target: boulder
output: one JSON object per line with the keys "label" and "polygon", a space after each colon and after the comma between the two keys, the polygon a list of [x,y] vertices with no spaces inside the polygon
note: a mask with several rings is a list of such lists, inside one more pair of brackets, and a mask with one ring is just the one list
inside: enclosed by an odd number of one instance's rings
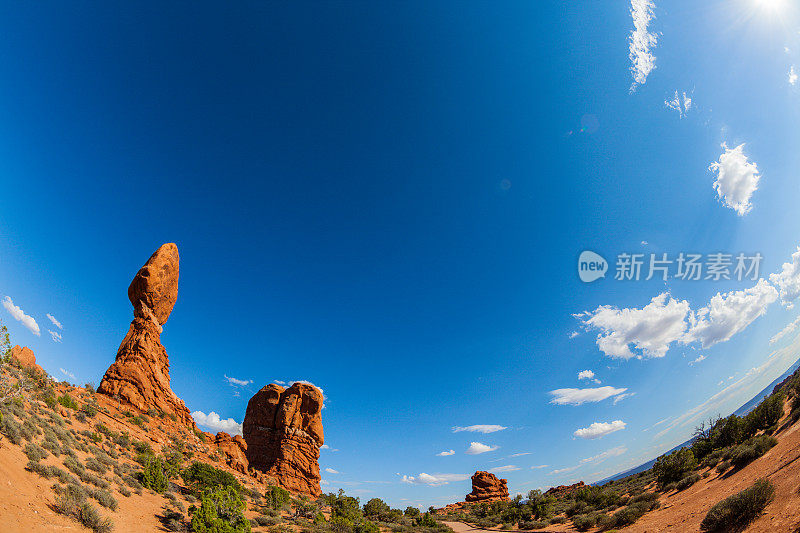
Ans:
{"label": "boulder", "polygon": [[220,452],[224,457],[227,465],[233,469],[243,474],[247,474],[249,464],[246,455],[247,446],[242,436],[237,435],[233,437],[227,433],[223,432],[218,432],[214,439],[214,443]]}
{"label": "boulder", "polygon": [[33,352],[30,348],[17,345],[10,349],[9,354],[12,360],[18,365],[23,368],[28,368],[46,376],[46,373],[42,367],[36,363],[36,359]]}
{"label": "boulder", "polygon": [[175,417],[178,422],[195,427],[194,421],[184,403],[170,389],[169,362],[167,352],[160,342],[161,327],[167,320],[176,301],[179,270],[179,259],[177,247],[173,242],[161,246],[137,273],[128,289],[128,296],[134,308],[134,319],[118,350],[115,362],[110,366],[97,389],[98,393],[106,395],[121,403],[143,412],[153,409]]}
{"label": "boulder", "polygon": [[467,494],[465,498],[466,502],[498,501],[503,500],[508,500],[509,496],[506,479],[498,479],[494,474],[484,471],[476,471],[471,478],[472,484],[472,492]]}
{"label": "boulder", "polygon": [[320,495],[319,451],[324,442],[321,414],[323,399],[322,392],[311,384],[295,383],[287,389],[275,384],[266,385],[249,400],[243,424],[243,434],[247,446],[246,453],[250,467],[274,479],[282,486],[292,492],[316,497]]}

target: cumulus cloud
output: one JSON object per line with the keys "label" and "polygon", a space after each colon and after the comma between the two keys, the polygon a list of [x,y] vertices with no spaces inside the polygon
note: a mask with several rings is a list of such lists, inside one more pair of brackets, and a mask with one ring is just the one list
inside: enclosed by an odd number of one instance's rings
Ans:
{"label": "cumulus cloud", "polygon": [[791,255],[791,261],[782,264],[781,271],[777,273],[770,274],[769,279],[779,290],[781,300],[782,304],[790,308],[793,306],[794,300],[800,296],[800,247]]}
{"label": "cumulus cloud", "polygon": [[599,402],[611,397],[623,394],[628,388],[616,388],[609,386],[579,389],[575,388],[569,388],[557,389],[549,392],[553,397],[550,402],[557,405],[579,405],[590,402]]}
{"label": "cumulus cloud", "polygon": [[48,330],[48,332],[54,342],[61,343],[62,341],[62,336],[61,334],[57,332],[52,330]]}
{"label": "cumulus cloud", "polygon": [[521,469],[515,465],[504,465],[506,466],[501,466],[490,469],[489,472],[494,473],[501,473],[506,472],[517,471]]}
{"label": "cumulus cloud", "polygon": [[508,428],[503,426],[497,425],[472,425],[467,427],[454,426],[452,429],[453,433],[462,432],[476,432],[486,434],[501,431]]}
{"label": "cumulus cloud", "polygon": [[441,474],[428,474],[423,472],[416,476],[403,475],[401,479],[402,482],[410,484],[418,484],[434,486],[444,485],[450,482],[462,481],[469,479],[469,475],[463,474]]}
{"label": "cumulus cloud", "polygon": [[720,342],[726,342],[734,335],[745,329],[751,323],[766,312],[767,307],[778,299],[778,291],[764,279],[759,279],[756,285],[746,290],[732,291],[725,294],[718,293],[712,298],[707,306],[700,309],[697,313],[693,313],[689,320],[691,325],[682,342],[688,343],[698,341],[704,349]]}
{"label": "cumulus cloud", "polygon": [[645,83],[649,74],[655,67],[656,59],[652,52],[657,43],[657,35],[648,29],[650,22],[655,18],[653,12],[656,4],[651,0],[631,0],[631,8],[630,12],[634,23],[634,28],[629,35],[629,57],[631,61],[630,70],[634,80],[629,90],[634,91],[637,86]]}
{"label": "cumulus cloud", "polygon": [[59,329],[63,330],[63,326],[55,317],[48,313],[46,315],[47,317],[52,323],[54,325]]}
{"label": "cumulus cloud", "polygon": [[620,420],[616,420],[610,423],[600,422],[594,422],[588,427],[579,429],[574,432],[574,436],[584,439],[594,439],[601,438],[609,434],[625,429],[626,423]]}
{"label": "cumulus cloud", "polygon": [[665,106],[679,113],[680,118],[682,118],[692,109],[692,97],[685,92],[680,93],[676,90],[672,99],[665,100]]}
{"label": "cumulus cloud", "polygon": [[788,80],[791,85],[795,85],[796,84],[798,79],[798,75],[795,70],[794,66],[791,66],[789,71]]}
{"label": "cumulus cloud", "polygon": [[232,386],[236,386],[243,387],[247,386],[253,383],[253,380],[243,380],[231,377],[224,375],[225,380]]}
{"label": "cumulus cloud", "polygon": [[337,452],[340,450],[331,448],[328,444],[323,444],[320,448],[320,450],[326,450],[332,452]]}
{"label": "cumulus cloud", "polygon": [[198,425],[203,426],[210,429],[214,432],[224,431],[232,435],[242,435],[242,425],[231,418],[225,419],[221,419],[219,415],[216,412],[212,411],[206,415],[206,414],[201,411],[196,411],[191,413],[194,420]]}
{"label": "cumulus cloud", "polygon": [[[651,302],[642,308],[626,308],[620,309],[609,305],[599,306],[596,310],[576,315],[587,327],[599,330],[596,342],[600,350],[609,357],[625,359],[648,357],[664,357],[670,344],[682,337],[687,325],[685,320],[690,310],[689,302],[672,299],[669,293],[665,292],[652,298]],[[631,346],[638,351],[633,353]]]}
{"label": "cumulus cloud", "polygon": [[760,178],[756,163],[749,161],[743,150],[745,144],[741,144],[733,149],[729,149],[724,142],[722,146],[724,150],[718,161],[711,164],[709,170],[717,173],[717,178],[713,184],[719,199],[725,206],[731,208],[740,216],[744,216],[752,209],[751,198],[753,194],[757,189]]}
{"label": "cumulus cloud", "polygon": [[325,472],[329,473],[330,474],[339,474],[340,472],[332,468],[328,468],[330,467],[326,468],[325,467]]}
{"label": "cumulus cloud", "polygon": [[465,453],[469,455],[475,455],[493,451],[498,449],[498,446],[492,446],[488,445],[478,442],[471,442],[469,447]]}
{"label": "cumulus cloud", "polygon": [[455,451],[451,449],[452,450],[447,451],[443,451],[436,454],[438,456],[442,456],[440,457],[447,456],[451,456],[455,454]]}
{"label": "cumulus cloud", "polygon": [[800,315],[791,322],[783,329],[769,340],[770,344],[773,344],[777,342],[786,335],[796,330],[800,324]]}
{"label": "cumulus cloud", "polygon": [[586,380],[593,379],[595,376],[594,372],[590,370],[584,370],[579,372],[578,377],[579,380]]}
{"label": "cumulus cloud", "polygon": [[9,296],[4,296],[3,305],[8,312],[9,312],[14,319],[20,322],[32,333],[37,336],[40,336],[40,329],[34,318],[28,315],[19,307],[15,305]]}

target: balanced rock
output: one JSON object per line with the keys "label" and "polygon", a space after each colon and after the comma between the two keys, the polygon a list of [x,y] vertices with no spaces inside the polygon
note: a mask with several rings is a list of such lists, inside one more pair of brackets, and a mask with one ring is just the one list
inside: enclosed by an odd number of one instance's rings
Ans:
{"label": "balanced rock", "polygon": [[33,352],[30,348],[17,345],[10,350],[9,354],[12,360],[22,368],[28,368],[42,374],[46,374],[43,368],[36,363],[36,359]]}
{"label": "balanced rock", "polygon": [[471,478],[472,484],[472,492],[465,496],[466,502],[498,501],[501,500],[507,500],[509,496],[506,479],[498,479],[494,474],[484,471],[476,471]]}
{"label": "balanced rock", "polygon": [[128,288],[128,296],[134,308],[134,319],[127,334],[119,347],[115,361],[107,371],[96,391],[113,398],[119,402],[145,412],[153,409],[175,417],[180,423],[194,426],[194,422],[184,402],[177,397],[170,388],[169,361],[165,348],[160,344],[160,335],[176,301],[179,272],[179,258],[177,246],[172,242],[161,246],[149,259],[136,275]]}
{"label": "balanced rock", "polygon": [[248,461],[246,455],[247,445],[241,435],[232,436],[224,432],[218,432],[213,442],[225,459],[227,465],[233,469],[243,474],[247,474],[248,470]]}
{"label": "balanced rock", "polygon": [[243,424],[243,432],[247,447],[246,454],[251,467],[274,479],[289,491],[316,497],[320,495],[319,451],[324,442],[321,414],[323,399],[322,392],[311,384],[295,383],[287,389],[275,384],[266,385],[249,400]]}

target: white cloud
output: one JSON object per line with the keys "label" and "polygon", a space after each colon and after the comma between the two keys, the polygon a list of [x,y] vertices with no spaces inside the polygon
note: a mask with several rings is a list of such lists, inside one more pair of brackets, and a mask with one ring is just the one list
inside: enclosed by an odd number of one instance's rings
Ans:
{"label": "white cloud", "polygon": [[589,402],[599,402],[608,398],[619,395],[627,391],[627,388],[616,388],[608,386],[580,389],[570,388],[557,389],[549,392],[553,397],[550,403],[558,405],[579,405]]}
{"label": "white cloud", "polygon": [[325,444],[323,444],[320,448],[320,450],[326,450],[332,452],[337,452],[340,450],[331,448],[329,445]]}
{"label": "white cloud", "polygon": [[508,428],[503,426],[497,425],[473,425],[464,427],[454,426],[451,430],[455,433],[460,432],[476,432],[480,433],[487,434],[507,429]]}
{"label": "white cloud", "polygon": [[580,335],[581,334],[577,331],[573,331],[569,334],[569,338],[572,339],[573,339]]}
{"label": "white cloud", "polygon": [[764,314],[768,306],[778,299],[778,291],[764,279],[759,279],[756,285],[746,290],[734,291],[724,294],[718,293],[712,298],[707,306],[700,309],[697,313],[693,313],[689,320],[691,325],[682,342],[686,343],[699,341],[704,349],[720,342],[726,342],[734,335],[742,331],[756,319]]}
{"label": "white cloud", "polygon": [[470,476],[465,474],[428,474],[423,472],[416,476],[403,475],[401,479],[402,482],[410,484],[418,484],[434,486],[444,485],[451,482],[468,480]]}
{"label": "white cloud", "polygon": [[13,318],[20,322],[32,333],[37,336],[40,336],[40,329],[34,318],[24,313],[24,311],[19,307],[13,304],[12,299],[8,296],[6,296],[3,301],[3,305],[7,311],[11,314]]}
{"label": "white cloud", "polygon": [[624,446],[618,446],[591,457],[582,459],[579,464],[585,464],[589,463],[594,464],[600,463],[606,459],[623,455],[629,450]]}
{"label": "white cloud", "polygon": [[790,308],[793,306],[794,300],[800,296],[800,247],[791,255],[791,262],[783,263],[781,271],[777,273],[770,274],[769,279],[779,290],[782,304]]}
{"label": "white cloud", "polygon": [[475,455],[493,451],[498,449],[498,446],[492,446],[488,445],[478,442],[471,442],[469,447],[465,453],[469,455]]}
{"label": "white cloud", "polygon": [[504,465],[506,466],[501,466],[490,469],[489,472],[494,473],[499,473],[517,471],[521,469],[515,465]]}
{"label": "white cloud", "polygon": [[589,380],[594,378],[595,376],[594,372],[590,370],[584,370],[579,372],[578,377],[579,380]]}
{"label": "white cloud", "polygon": [[637,86],[645,83],[649,74],[655,67],[656,59],[651,50],[657,45],[657,35],[648,30],[649,23],[655,18],[653,12],[655,5],[652,0],[631,0],[631,11],[634,27],[629,37],[629,57],[632,63],[630,69],[634,80],[629,90],[634,91]]}
{"label": "white cloud", "polygon": [[795,70],[794,66],[791,66],[789,71],[788,80],[791,85],[795,85],[796,84],[798,79],[798,75]]}
{"label": "white cloud", "polygon": [[198,425],[206,427],[215,432],[225,431],[231,435],[242,435],[242,425],[231,418],[222,420],[216,412],[212,411],[207,415],[201,411],[196,411],[191,413],[194,420]]}
{"label": "white cloud", "polygon": [[46,315],[47,317],[52,323],[54,325],[59,329],[63,330],[63,326],[55,317],[48,313]]}
{"label": "white cloud", "polygon": [[610,423],[600,422],[595,422],[586,428],[580,428],[574,432],[574,436],[584,439],[594,439],[601,438],[609,434],[622,430],[626,427],[626,423],[620,420],[616,420]]}
{"label": "white cloud", "polygon": [[797,329],[800,324],[800,314],[782,330],[770,339],[770,344],[774,344],[786,335],[792,332]]}
{"label": "white cloud", "polygon": [[47,330],[50,335],[53,341],[57,343],[61,343],[62,341],[62,336],[61,334],[57,332],[52,330]]}
{"label": "white cloud", "polygon": [[325,472],[329,473],[330,474],[339,474],[340,472],[332,468],[328,468],[330,467],[326,468],[325,467]]}
{"label": "white cloud", "polygon": [[60,372],[70,378],[74,380],[75,379],[75,375],[62,368],[59,368]]}
{"label": "white cloud", "polygon": [[682,118],[692,109],[692,97],[684,91],[680,94],[676,89],[674,96],[671,100],[665,100],[665,106],[679,113],[680,118]]}
{"label": "white cloud", "polygon": [[[671,343],[681,338],[686,328],[686,318],[690,310],[689,302],[672,299],[669,293],[665,292],[653,298],[650,303],[641,309],[635,308],[627,308],[619,309],[609,305],[599,306],[596,310],[576,315],[588,327],[600,330],[596,342],[600,350],[609,357],[625,359],[648,357],[664,357]],[[630,345],[639,352],[631,352]]]}
{"label": "white cloud", "polygon": [[702,354],[692,361],[689,362],[689,366],[693,366],[693,365],[703,361],[706,359],[705,355],[702,355]]}
{"label": "white cloud", "polygon": [[523,452],[521,453],[517,453],[509,455],[508,458],[513,458],[520,457],[528,455],[529,455],[533,452]]}
{"label": "white cloud", "polygon": [[613,405],[615,405],[619,402],[627,398],[635,395],[635,393],[624,393],[614,397],[613,401]]}
{"label": "white cloud", "polygon": [[443,451],[436,454],[438,456],[442,457],[447,456],[451,456],[455,454],[455,451],[451,449],[452,450],[447,451]]}
{"label": "white cloud", "polygon": [[243,380],[231,377],[224,375],[225,380],[232,386],[237,386],[244,387],[253,383],[253,380]]}
{"label": "white cloud", "polygon": [[713,163],[709,166],[709,170],[717,173],[717,178],[713,184],[719,199],[725,206],[731,208],[740,216],[747,214],[752,208],[750,201],[753,194],[757,189],[760,177],[756,163],[749,161],[743,150],[745,144],[741,144],[734,149],[730,149],[723,143],[724,152],[720,156],[719,161]]}
{"label": "white cloud", "polygon": [[533,470],[546,468],[550,465],[542,464],[544,465],[536,465],[531,467]]}

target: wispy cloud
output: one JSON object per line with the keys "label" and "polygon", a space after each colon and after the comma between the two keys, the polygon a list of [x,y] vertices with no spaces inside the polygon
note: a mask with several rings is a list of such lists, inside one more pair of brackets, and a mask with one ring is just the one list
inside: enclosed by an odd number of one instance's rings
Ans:
{"label": "wispy cloud", "polygon": [[428,474],[423,472],[416,476],[403,475],[401,479],[402,483],[437,486],[446,484],[450,482],[463,481],[470,478],[470,476],[466,474],[458,474],[446,473]]}
{"label": "wispy cloud", "polygon": [[633,82],[630,88],[632,93],[637,86],[645,83],[649,74],[655,67],[656,58],[652,52],[657,43],[657,35],[648,29],[650,22],[655,18],[653,12],[656,4],[651,0],[631,0],[631,8],[630,12],[634,23],[634,28],[629,35],[629,57],[631,61],[630,71],[633,77]]}
{"label": "wispy cloud", "polygon": [[37,336],[40,336],[40,329],[35,319],[28,315],[19,307],[15,305],[9,296],[5,296],[3,303],[4,308],[9,312],[14,319],[20,322],[32,333]]}
{"label": "wispy cloud", "polygon": [[53,341],[57,343],[61,343],[62,341],[62,336],[61,334],[57,332],[52,330],[47,330],[50,335]]}
{"label": "wispy cloud", "polygon": [[60,372],[66,376],[74,380],[75,379],[75,375],[72,373],[62,368],[59,368]]}
{"label": "wispy cloud", "polygon": [[789,72],[788,77],[788,81],[791,85],[795,85],[797,83],[798,79],[798,75],[796,71],[794,66],[791,66]]}
{"label": "wispy cloud", "polygon": [[52,315],[48,313],[46,315],[48,319],[52,322],[52,324],[56,326],[58,329],[63,330],[63,325]]}
{"label": "wispy cloud", "polygon": [[796,330],[800,324],[800,315],[797,317],[784,328],[770,339],[770,344],[773,344],[777,342],[782,338],[788,334]]}
{"label": "wispy cloud", "polygon": [[760,176],[756,163],[750,161],[744,153],[744,143],[730,150],[724,142],[722,145],[723,151],[718,160],[709,166],[710,171],[717,173],[717,177],[713,184],[713,186],[717,193],[718,198],[723,205],[732,209],[740,216],[747,214],[752,208],[751,200],[753,193],[757,190]]}
{"label": "wispy cloud", "polygon": [[334,449],[329,446],[330,445],[324,444],[320,447],[320,450],[325,450],[331,452],[337,452],[340,450],[338,449]]}
{"label": "wispy cloud", "polygon": [[488,445],[478,442],[471,442],[469,448],[465,452],[466,454],[471,455],[475,455],[490,452],[498,449],[498,446],[492,446]]}
{"label": "wispy cloud", "polygon": [[340,472],[332,468],[328,468],[330,467],[326,468],[325,467],[325,472],[326,472],[330,474],[340,474]]}
{"label": "wispy cloud", "polygon": [[474,432],[486,434],[492,433],[500,431],[507,429],[508,428],[503,426],[497,425],[473,425],[464,427],[456,426],[452,428],[453,433],[462,432]]}
{"label": "wispy cloud", "polygon": [[685,92],[680,93],[676,90],[672,99],[665,100],[665,105],[666,107],[675,111],[679,114],[680,118],[682,118],[692,109],[692,97]]}
{"label": "wispy cloud", "polygon": [[705,360],[706,358],[706,356],[702,354],[692,361],[688,362],[689,366],[692,366]]}
{"label": "wispy cloud", "polygon": [[588,457],[580,460],[578,464],[573,466],[554,470],[549,474],[556,475],[574,471],[583,466],[591,464],[598,464],[609,458],[616,457],[623,455],[629,450],[624,446],[617,446],[619,447],[612,448],[594,456]]}
{"label": "wispy cloud", "polygon": [[210,413],[206,414],[201,411],[196,411],[191,413],[192,417],[198,425],[203,426],[210,429],[214,432],[224,431],[232,435],[242,435],[242,426],[233,419],[232,418],[222,419],[216,412],[212,411]]}
{"label": "wispy cloud", "polygon": [[518,466],[514,465],[504,465],[506,466],[501,466],[490,469],[489,472],[494,473],[499,473],[517,471],[521,469]]}
{"label": "wispy cloud", "polygon": [[616,388],[609,386],[579,389],[575,388],[569,388],[557,389],[549,392],[553,397],[549,403],[559,405],[580,405],[591,402],[599,402],[611,397],[623,394],[628,388]]}
{"label": "wispy cloud", "polygon": [[254,383],[252,379],[248,380],[244,380],[231,377],[224,375],[225,380],[232,386],[244,387]]}
{"label": "wispy cloud", "polygon": [[583,439],[598,439],[615,432],[625,429],[627,424],[620,420],[616,420],[608,423],[602,422],[594,422],[588,427],[579,429],[574,432],[574,436]]}
{"label": "wispy cloud", "polygon": [[442,457],[447,456],[451,456],[455,454],[455,451],[451,449],[452,450],[447,451],[443,451],[436,454],[438,456]]}

